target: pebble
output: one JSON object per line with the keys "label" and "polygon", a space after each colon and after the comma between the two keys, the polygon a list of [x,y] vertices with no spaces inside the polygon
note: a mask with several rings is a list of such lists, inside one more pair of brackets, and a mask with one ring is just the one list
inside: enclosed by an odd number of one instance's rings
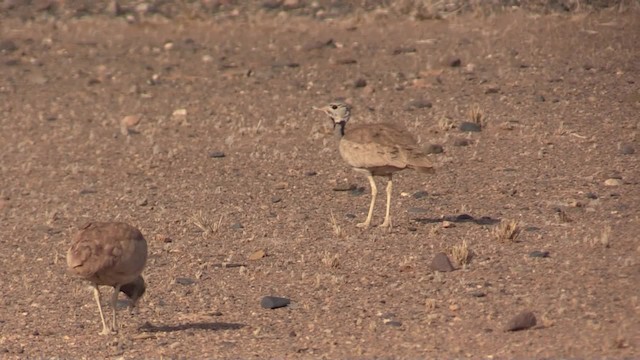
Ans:
{"label": "pebble", "polygon": [[438,144],[430,144],[426,147],[425,152],[428,154],[439,154],[444,152],[443,146]]}
{"label": "pebble", "polygon": [[423,190],[424,191],[418,191],[413,194],[412,197],[416,199],[420,199],[424,198],[428,196],[428,192]]}
{"label": "pebble", "polygon": [[365,79],[361,78],[360,78],[356,80],[355,79],[354,86],[356,88],[362,88],[367,86],[367,81]]}
{"label": "pebble", "polygon": [[176,283],[182,285],[191,285],[196,283],[197,282],[193,279],[185,277],[179,277],[175,279],[175,281]]}
{"label": "pebble", "polygon": [[455,224],[449,221],[446,221],[446,220],[442,222],[442,227],[445,228],[451,228],[455,227]]}
{"label": "pebble", "polygon": [[278,196],[274,196],[271,198],[271,202],[274,203],[278,203],[282,201],[282,198]]}
{"label": "pebble", "polygon": [[479,124],[471,122],[462,122],[459,126],[459,130],[462,132],[479,132],[481,131],[481,127]]}
{"label": "pebble", "polygon": [[448,65],[451,67],[460,67],[461,65],[461,59],[457,57],[453,57],[448,60]]}
{"label": "pebble", "polygon": [[470,145],[470,141],[468,139],[460,138],[455,138],[453,144],[455,146],[461,147]]}
{"label": "pebble", "polygon": [[290,304],[290,299],[286,298],[271,296],[266,296],[261,299],[261,306],[266,309],[274,309],[284,307]]}
{"label": "pebble", "polygon": [[456,216],[456,220],[457,222],[470,221],[474,219],[473,216],[472,216],[468,214],[461,214]]}
{"label": "pebble", "polygon": [[405,108],[408,110],[417,109],[428,108],[432,108],[432,105],[433,106],[431,102],[423,99],[413,99],[408,102]]}
{"label": "pebble", "polygon": [[500,92],[500,87],[494,85],[486,88],[484,92],[486,94],[495,94]]}
{"label": "pebble", "polygon": [[539,258],[545,258],[549,257],[549,251],[543,251],[535,250],[537,251],[532,251],[529,255],[530,257]]}
{"label": "pebble", "polygon": [[417,49],[414,47],[398,47],[400,48],[395,48],[392,53],[393,55],[397,55],[409,53],[413,53],[417,52]]}
{"label": "pebble", "polygon": [[305,176],[313,176],[317,175],[317,172],[315,171],[307,171],[306,173],[305,171]]}
{"label": "pebble", "polygon": [[354,184],[349,184],[343,183],[335,186],[332,190],[335,191],[351,191],[357,188],[358,187]]}
{"label": "pebble", "polygon": [[445,272],[450,272],[454,270],[455,270],[448,257],[445,253],[441,252],[435,255],[431,263],[431,267],[434,271]]}
{"label": "pebble", "polygon": [[526,311],[519,314],[514,317],[508,322],[505,331],[516,331],[525,330],[531,328],[536,325],[537,321],[535,316],[531,311]]}
{"label": "pebble", "polygon": [[634,147],[630,144],[623,144],[622,146],[621,144],[620,150],[621,154],[626,155],[630,155],[635,153],[635,151]]}
{"label": "pebble", "polygon": [[598,199],[598,195],[597,194],[592,192],[589,192],[584,195],[589,199],[594,199],[592,200]]}
{"label": "pebble", "polygon": [[395,327],[399,327],[402,326],[402,322],[396,320],[392,320],[390,321],[384,321],[385,324],[391,326]]}
{"label": "pebble", "polygon": [[252,253],[248,258],[251,261],[255,261],[264,258],[266,255],[266,251],[261,249]]}
{"label": "pebble", "polygon": [[605,179],[604,185],[607,186],[619,186],[623,185],[623,181],[620,179],[615,178],[611,178],[606,180]]}
{"label": "pebble", "polygon": [[209,157],[214,158],[224,158],[226,156],[224,152],[220,151],[213,151],[209,153]]}
{"label": "pebble", "polygon": [[148,201],[145,197],[145,199],[139,200],[137,204],[139,206],[144,206],[148,205]]}
{"label": "pebble", "polygon": [[10,53],[15,51],[19,48],[18,47],[14,41],[10,40],[6,39],[8,40],[4,40],[0,41],[0,53]]}

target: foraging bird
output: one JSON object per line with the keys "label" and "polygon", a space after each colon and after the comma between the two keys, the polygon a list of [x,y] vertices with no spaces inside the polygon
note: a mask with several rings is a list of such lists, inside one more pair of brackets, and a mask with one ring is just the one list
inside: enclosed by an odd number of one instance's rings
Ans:
{"label": "foraging bird", "polygon": [[392,177],[393,173],[409,168],[424,173],[433,173],[434,169],[426,154],[408,131],[393,124],[384,123],[378,124],[365,124],[346,127],[351,114],[351,107],[347,104],[340,102],[335,102],[323,107],[314,109],[325,113],[332,119],[336,136],[339,140],[339,150],[343,159],[357,171],[365,174],[370,182],[372,198],[366,220],[356,226],[366,228],[370,225],[377,194],[377,189],[374,176],[387,176],[388,182],[386,189],[387,199],[385,220],[381,226],[391,228],[390,207],[392,188]]}
{"label": "foraging bird", "polygon": [[[70,271],[75,275],[92,283],[94,288],[94,293],[103,327],[101,334],[105,335],[117,332],[116,307],[119,292],[123,292],[131,301],[130,308],[134,307],[145,292],[146,288],[145,282],[141,274],[145,266],[147,257],[147,244],[141,232],[137,229],[127,224],[118,222],[91,222],[84,225],[75,236],[67,253],[67,264]],[[111,304],[113,312],[112,328],[108,328],[105,320],[100,301],[99,285],[113,286],[114,290],[111,300]]]}

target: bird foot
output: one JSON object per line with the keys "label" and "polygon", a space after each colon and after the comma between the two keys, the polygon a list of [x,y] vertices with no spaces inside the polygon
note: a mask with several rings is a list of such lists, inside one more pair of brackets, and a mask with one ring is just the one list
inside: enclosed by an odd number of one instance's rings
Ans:
{"label": "bird foot", "polygon": [[364,223],[360,223],[356,224],[357,227],[362,228],[368,228],[370,226],[370,222],[362,222]]}
{"label": "bird foot", "polygon": [[384,222],[379,226],[382,227],[391,229],[392,226],[390,221],[386,222]]}
{"label": "bird foot", "polygon": [[117,331],[112,329],[107,328],[103,328],[103,330],[98,334],[103,335],[113,335],[117,334]]}

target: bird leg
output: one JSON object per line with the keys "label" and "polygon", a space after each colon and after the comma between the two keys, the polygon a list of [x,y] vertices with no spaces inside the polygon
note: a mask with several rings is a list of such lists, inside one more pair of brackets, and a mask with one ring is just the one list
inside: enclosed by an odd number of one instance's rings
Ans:
{"label": "bird leg", "polygon": [[97,303],[100,316],[103,326],[103,330],[99,333],[102,335],[107,335],[111,333],[110,329],[107,327],[102,309],[101,307],[100,296],[99,288],[97,284],[94,284],[94,296]]}
{"label": "bird leg", "polygon": [[377,189],[375,181],[372,174],[368,174],[368,179],[370,183],[371,191],[371,201],[368,214],[366,219],[364,223],[359,223],[356,225],[357,227],[368,228],[371,222],[375,203],[377,194]]}
{"label": "bird leg", "polygon": [[118,285],[114,287],[114,291],[112,295],[111,301],[112,311],[112,326],[113,324],[112,330],[115,334],[118,331],[116,315],[117,309],[117,301],[120,290],[120,285]]}
{"label": "bird leg", "polygon": [[387,200],[386,205],[386,213],[384,222],[379,226],[384,227],[388,227],[390,231],[392,226],[390,216],[390,206],[392,190],[392,175],[388,175],[388,183],[386,189]]}

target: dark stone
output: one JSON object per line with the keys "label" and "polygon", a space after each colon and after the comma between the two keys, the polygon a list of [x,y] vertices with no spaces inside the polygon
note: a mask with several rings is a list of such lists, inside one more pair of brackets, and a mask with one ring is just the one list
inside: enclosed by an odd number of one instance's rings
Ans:
{"label": "dark stone", "polygon": [[16,51],[18,48],[14,41],[10,40],[6,39],[8,40],[4,40],[0,41],[0,53],[10,53]]}
{"label": "dark stone", "polygon": [[315,171],[307,171],[306,173],[305,171],[305,176],[313,176],[317,175],[317,172]]}
{"label": "dark stone", "polygon": [[395,320],[391,320],[393,321],[387,321],[385,324],[389,326],[398,327],[402,326],[402,322]]}
{"label": "dark stone", "polygon": [[623,144],[620,149],[621,154],[626,155],[630,155],[635,153],[635,151],[634,147],[630,144]]}
{"label": "dark stone", "polygon": [[428,192],[426,191],[417,191],[411,196],[416,199],[420,199],[424,198],[428,196]]}
{"label": "dark stone", "polygon": [[439,154],[444,152],[443,146],[438,144],[430,144],[425,148],[425,152],[428,154]]}
{"label": "dark stone", "polygon": [[516,331],[525,330],[531,328],[536,325],[537,321],[535,316],[531,311],[526,311],[521,313],[514,317],[508,322],[505,331]]}
{"label": "dark stone", "polygon": [[86,188],[79,191],[80,196],[81,195],[93,194],[97,193],[97,190],[90,188]]}
{"label": "dark stone", "polygon": [[455,221],[462,222],[466,221],[470,221],[474,219],[473,216],[472,216],[468,214],[461,214],[457,216]]}
{"label": "dark stone", "polygon": [[209,157],[214,158],[223,158],[225,157],[225,153],[221,151],[213,151],[209,153]]}
{"label": "dark stone", "polygon": [[546,98],[542,95],[538,95],[537,100],[540,102],[545,102],[546,100]]}
{"label": "dark stone", "polygon": [[175,279],[175,281],[176,283],[181,285],[185,285],[185,286],[194,284],[197,282],[193,279],[184,277],[179,277]]}
{"label": "dark stone", "polygon": [[336,61],[337,64],[342,65],[352,65],[357,63],[357,60],[352,58],[346,58],[344,59],[340,59]]}
{"label": "dark stone", "polygon": [[277,196],[273,196],[271,199],[271,202],[274,203],[278,203],[282,201],[282,198]]}
{"label": "dark stone", "polygon": [[433,106],[431,102],[423,99],[413,99],[408,102],[406,106],[406,109],[411,110],[409,109],[413,109],[432,108],[432,106]]}
{"label": "dark stone", "polygon": [[532,251],[529,255],[530,257],[539,258],[545,258],[549,257],[549,252],[547,251],[541,251],[535,250],[537,251]]}
{"label": "dark stone", "polygon": [[587,194],[586,192],[586,197],[589,199],[597,199],[598,197],[598,195],[597,194],[592,192],[588,192]]}
{"label": "dark stone", "polygon": [[450,272],[454,270],[455,270],[448,257],[445,253],[441,252],[435,255],[431,263],[431,267],[434,271],[445,272]]}
{"label": "dark stone", "polygon": [[469,294],[473,297],[479,298],[486,297],[486,293],[480,291],[476,291]]}
{"label": "dark stone", "polygon": [[449,58],[448,65],[451,67],[460,67],[461,65],[461,59],[457,57],[454,57],[450,59]]}
{"label": "dark stone", "polygon": [[490,86],[486,88],[484,92],[486,94],[494,94],[499,93],[500,89],[498,86]]}
{"label": "dark stone", "polygon": [[462,122],[459,126],[459,130],[462,132],[479,132],[481,131],[481,127],[479,124],[471,122]]}
{"label": "dark stone", "polygon": [[284,307],[290,304],[290,300],[291,299],[272,296],[266,296],[261,299],[261,306],[266,309],[274,309]]}
{"label": "dark stone", "polygon": [[367,86],[367,81],[364,79],[362,78],[358,78],[354,83],[354,87],[357,88],[362,88]]}
{"label": "dark stone", "polygon": [[453,144],[454,146],[463,147],[461,146],[466,146],[470,145],[470,141],[466,139],[462,138],[455,138]]}

